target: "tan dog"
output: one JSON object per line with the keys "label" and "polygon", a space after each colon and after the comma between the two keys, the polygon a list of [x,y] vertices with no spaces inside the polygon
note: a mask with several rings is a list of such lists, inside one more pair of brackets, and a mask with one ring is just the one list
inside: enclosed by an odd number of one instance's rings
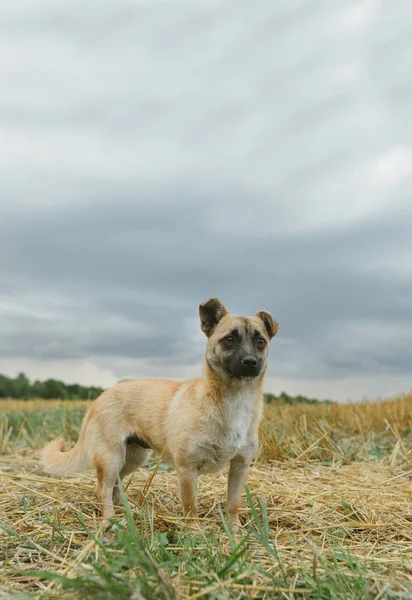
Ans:
{"label": "tan dog", "polygon": [[231,521],[239,524],[238,509],[248,468],[258,449],[258,430],[263,408],[262,384],[266,368],[269,343],[279,327],[269,312],[261,311],[251,318],[231,316],[218,298],[212,298],[199,307],[202,330],[208,338],[203,377],[181,382],[157,379],[146,379],[123,382],[104,392],[89,408],[84,418],[78,440],[73,449],[63,452],[65,440],[57,439],[49,443],[41,452],[45,469],[52,474],[65,475],[95,466],[97,474],[96,494],[104,517],[114,516],[114,504],[120,502],[117,480],[118,474],[122,478],[146,462],[152,449],[163,454],[163,460],[177,470],[180,497],[185,515],[197,516],[195,489],[196,479],[200,473],[219,473],[229,464],[227,511]]}

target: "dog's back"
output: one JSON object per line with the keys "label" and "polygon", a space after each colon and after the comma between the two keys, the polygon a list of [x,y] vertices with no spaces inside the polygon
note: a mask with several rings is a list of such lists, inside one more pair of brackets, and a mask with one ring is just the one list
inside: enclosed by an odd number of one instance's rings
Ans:
{"label": "dog's back", "polygon": [[144,446],[162,452],[165,442],[165,420],[169,404],[182,383],[164,379],[142,379],[122,382],[103,392],[90,406],[84,418],[77,444],[70,451],[64,451],[65,442],[61,438],[54,440],[45,446],[42,452],[42,461],[44,469],[48,472],[57,475],[65,475],[86,470],[92,467],[93,454],[99,449],[108,453],[117,449],[120,439],[123,444],[134,435],[136,439],[141,439]]}

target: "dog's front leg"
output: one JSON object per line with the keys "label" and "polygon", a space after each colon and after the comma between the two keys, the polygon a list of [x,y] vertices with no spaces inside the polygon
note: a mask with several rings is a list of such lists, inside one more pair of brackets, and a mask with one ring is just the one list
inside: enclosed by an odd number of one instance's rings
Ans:
{"label": "dog's front leg", "polygon": [[191,469],[186,467],[182,467],[177,469],[178,475],[178,482],[179,494],[183,509],[184,516],[187,516],[198,517],[198,510],[195,489],[197,473]]}
{"label": "dog's front leg", "polygon": [[240,525],[239,517],[238,513],[240,504],[241,496],[248,471],[248,466],[243,457],[237,456],[231,460],[228,479],[227,510],[230,522],[236,525]]}

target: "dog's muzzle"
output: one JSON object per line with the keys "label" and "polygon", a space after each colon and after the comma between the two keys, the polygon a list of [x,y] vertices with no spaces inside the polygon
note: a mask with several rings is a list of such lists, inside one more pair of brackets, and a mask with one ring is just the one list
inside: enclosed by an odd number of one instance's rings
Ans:
{"label": "dog's muzzle", "polygon": [[251,355],[243,357],[235,366],[234,364],[233,373],[237,378],[246,377],[252,378],[257,376],[260,374],[261,368],[260,361],[254,356]]}

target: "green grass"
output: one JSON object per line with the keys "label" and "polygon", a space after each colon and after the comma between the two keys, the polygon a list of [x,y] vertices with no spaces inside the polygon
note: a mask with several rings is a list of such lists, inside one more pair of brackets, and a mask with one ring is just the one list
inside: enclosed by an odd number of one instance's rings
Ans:
{"label": "green grass", "polygon": [[[46,441],[60,436],[69,442],[74,442],[77,440],[82,420],[86,411],[85,407],[74,408],[67,410],[63,404],[57,409],[49,411],[44,410],[36,412],[12,412],[6,413],[0,416],[0,423],[4,432],[3,437],[8,437],[7,442],[7,448],[8,452],[19,449],[41,447]],[[47,433],[47,439],[44,438]]]}

